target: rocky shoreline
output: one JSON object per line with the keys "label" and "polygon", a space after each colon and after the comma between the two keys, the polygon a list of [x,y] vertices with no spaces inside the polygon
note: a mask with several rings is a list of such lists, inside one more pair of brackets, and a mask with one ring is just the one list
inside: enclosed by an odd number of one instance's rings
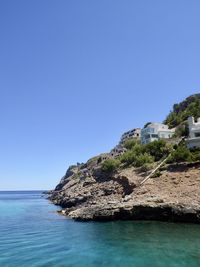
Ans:
{"label": "rocky shoreline", "polygon": [[[69,167],[66,173],[54,190],[49,193],[49,198],[53,203],[62,207],[61,213],[75,220],[83,221],[94,220],[98,221],[121,220],[156,220],[200,223],[200,148],[198,143],[200,131],[200,94],[196,94],[190,96],[178,104],[173,105],[173,109],[166,118],[164,123],[155,123],[149,122],[145,124],[143,129],[136,128],[124,133],[121,137],[120,141],[110,152],[99,155],[90,159],[85,163],[74,165]],[[196,141],[195,145],[187,142],[194,137]],[[168,136],[164,135],[167,129]],[[150,134],[154,132],[154,137]]]}
{"label": "rocky shoreline", "polygon": [[139,186],[139,183],[146,173],[140,173],[133,167],[118,171],[111,175],[107,175],[100,170],[94,163],[94,159],[86,164],[79,166],[74,166],[70,167],[61,181],[55,189],[49,193],[49,198],[53,203],[62,207],[62,214],[79,221],[87,221],[91,220],[98,221],[125,220],[155,220],[164,221],[185,222],[200,223],[200,163],[168,165],[162,172],[159,177],[149,179],[143,186]]}

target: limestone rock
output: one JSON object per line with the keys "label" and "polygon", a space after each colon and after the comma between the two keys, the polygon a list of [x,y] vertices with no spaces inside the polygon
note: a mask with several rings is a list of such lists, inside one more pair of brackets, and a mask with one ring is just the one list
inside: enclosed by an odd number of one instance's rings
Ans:
{"label": "limestone rock", "polygon": [[59,184],[53,191],[49,192],[49,198],[53,203],[62,207],[62,213],[76,220],[86,221],[87,220],[98,220],[102,221],[115,220],[151,220],[174,221],[179,221],[200,223],[200,164],[198,163],[190,167],[186,164],[172,165],[168,166],[160,177],[150,179],[143,186],[139,186],[139,182],[142,178],[134,168],[125,169],[109,175],[103,173],[99,165],[100,160],[96,157],[85,164],[80,166],[74,166],[69,168]]}

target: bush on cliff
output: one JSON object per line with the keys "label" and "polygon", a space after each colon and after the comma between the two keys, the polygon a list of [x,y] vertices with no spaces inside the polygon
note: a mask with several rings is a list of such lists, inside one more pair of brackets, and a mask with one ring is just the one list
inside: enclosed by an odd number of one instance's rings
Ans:
{"label": "bush on cliff", "polygon": [[107,173],[112,173],[118,169],[120,164],[120,161],[116,159],[109,159],[105,160],[102,164],[102,171],[106,172]]}
{"label": "bush on cliff", "polygon": [[159,141],[150,142],[152,143],[147,144],[145,148],[146,152],[150,154],[153,158],[154,156],[155,161],[158,161],[165,156],[169,154],[172,150],[172,146],[167,144],[164,140],[157,140]]}
{"label": "bush on cliff", "polygon": [[189,116],[194,116],[196,120],[199,116],[200,118],[200,94],[196,94],[187,98],[183,101],[178,104],[174,104],[173,109],[167,117],[164,122],[166,124],[171,128],[175,127],[185,122]]}
{"label": "bush on cliff", "polygon": [[136,160],[137,156],[138,155],[134,152],[136,151],[130,150],[127,151],[120,157],[120,161],[126,166],[132,165]]}
{"label": "bush on cliff", "polygon": [[193,162],[200,161],[200,148],[193,148],[190,150],[192,155],[192,160]]}
{"label": "bush on cliff", "polygon": [[136,159],[134,163],[135,168],[136,167],[140,167],[154,162],[154,158],[149,154],[148,153],[144,153],[144,154],[139,155]]}
{"label": "bush on cliff", "polygon": [[192,155],[192,161],[195,162],[200,161],[200,152],[193,152]]}
{"label": "bush on cliff", "polygon": [[192,160],[192,154],[188,148],[184,145],[181,145],[179,146],[172,152],[170,157],[169,158],[168,163],[174,163],[187,162],[191,162]]}
{"label": "bush on cliff", "polygon": [[128,150],[130,150],[139,142],[135,139],[130,139],[126,141],[125,140],[124,147]]}
{"label": "bush on cliff", "polygon": [[146,163],[150,163],[153,161],[154,161],[152,156],[148,153],[147,154],[145,145],[139,144],[135,144],[135,146],[131,149],[127,151],[120,157],[120,161],[126,166],[130,166],[130,165],[134,166],[139,167]]}
{"label": "bush on cliff", "polygon": [[163,140],[158,140],[145,145],[140,144],[136,142],[132,147],[132,148],[128,150],[120,157],[119,158],[120,162],[124,165],[124,167],[132,166],[137,167],[141,167],[145,166],[144,170],[145,169],[149,169],[152,164],[152,163],[162,160],[160,159],[167,157],[171,152],[171,155],[168,160],[167,162],[170,163],[193,162],[200,161],[200,149],[193,149],[190,151],[186,146],[185,142],[181,142],[181,144],[177,146],[177,145],[174,146],[175,150],[173,152],[173,147],[165,141]]}
{"label": "bush on cliff", "polygon": [[137,160],[137,158],[141,155],[145,153],[145,146],[141,144],[140,144],[137,142],[133,143],[135,144],[132,143],[132,148],[130,145],[129,150],[127,150],[120,158],[120,160],[125,166],[134,165],[134,164]]}
{"label": "bush on cliff", "polygon": [[188,137],[189,135],[189,129],[188,124],[189,123],[185,122],[176,127],[175,133],[174,135],[175,139],[177,137]]}

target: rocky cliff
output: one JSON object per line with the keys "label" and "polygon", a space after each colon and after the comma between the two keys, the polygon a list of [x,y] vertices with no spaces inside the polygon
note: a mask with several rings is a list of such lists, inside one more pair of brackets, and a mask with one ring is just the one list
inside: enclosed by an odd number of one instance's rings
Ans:
{"label": "rocky cliff", "polygon": [[83,221],[88,220],[115,220],[120,219],[124,220],[131,219],[176,221],[193,222],[200,223],[200,163],[171,165],[166,166],[159,177],[149,179],[144,185],[140,186],[139,182],[143,179],[144,173],[138,173],[137,169],[132,167],[119,171],[110,176],[105,175],[98,167],[93,160],[93,163],[90,162],[84,165],[69,168],[66,174],[62,179],[60,183],[50,195],[50,199],[56,204],[62,206],[62,213],[74,219]]}
{"label": "rocky cliff", "polygon": [[[109,153],[100,155],[91,159],[86,164],[79,164],[69,167],[66,173],[54,190],[50,192],[49,198],[53,203],[62,207],[62,213],[76,220],[105,220],[128,219],[163,220],[193,222],[200,223],[200,149],[195,151],[189,151],[182,141],[178,147],[176,138],[180,139],[180,136],[186,136],[186,127],[180,130],[187,116],[199,116],[200,108],[200,93],[189,97],[184,101],[178,104],[174,105],[173,110],[167,117],[166,122],[169,126],[177,126],[176,133],[173,139],[168,140],[168,142],[161,140],[145,145],[141,145],[137,138],[118,145]],[[140,183],[148,174],[154,168],[159,164],[166,155],[170,155],[169,161],[165,165],[159,172],[155,173],[154,178],[148,179],[142,186]]]}

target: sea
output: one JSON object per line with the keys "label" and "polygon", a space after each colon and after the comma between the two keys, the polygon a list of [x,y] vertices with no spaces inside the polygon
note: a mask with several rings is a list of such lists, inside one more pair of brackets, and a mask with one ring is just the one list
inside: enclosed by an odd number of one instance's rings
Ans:
{"label": "sea", "polygon": [[103,222],[77,222],[61,215],[56,211],[60,208],[54,205],[47,200],[41,191],[13,191],[11,192],[0,192],[0,267],[90,267],[196,267],[200,267],[200,225],[195,224],[172,223],[148,221],[125,221]]}

